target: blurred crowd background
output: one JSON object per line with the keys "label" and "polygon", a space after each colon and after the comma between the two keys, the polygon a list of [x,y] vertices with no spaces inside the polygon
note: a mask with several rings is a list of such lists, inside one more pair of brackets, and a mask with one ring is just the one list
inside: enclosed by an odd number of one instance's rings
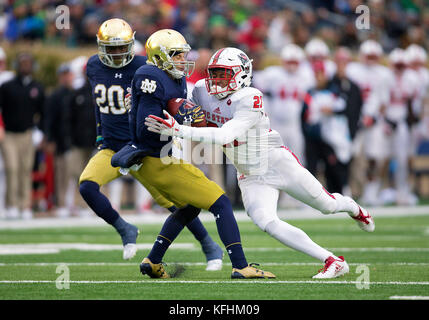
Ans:
{"label": "blurred crowd background", "polygon": [[[303,56],[296,52],[293,59],[303,65],[312,59],[308,44],[317,37],[323,45],[317,47],[316,58],[326,62],[321,68],[312,62],[312,68],[302,71],[313,78],[302,90],[332,88],[331,84],[319,84],[316,71],[323,69],[327,80],[347,78],[357,85],[360,94],[364,95],[359,76],[355,78],[337,63],[362,63],[362,44],[371,39],[381,48],[376,63],[394,72],[394,58],[388,55],[398,48],[406,49],[415,44],[424,54],[429,46],[429,0],[325,0],[290,1],[286,0],[143,0],[0,0],[0,106],[3,117],[12,122],[24,117],[31,118],[24,127],[1,124],[0,139],[3,145],[0,175],[0,211],[9,217],[32,217],[34,211],[59,216],[88,214],[88,210],[81,200],[76,188],[76,180],[94,149],[95,130],[91,92],[84,74],[87,59],[97,52],[96,34],[101,23],[109,18],[121,18],[127,21],[135,31],[135,52],[144,55],[144,44],[149,35],[161,28],[172,28],[182,33],[193,49],[188,58],[196,60],[196,69],[189,82],[190,86],[204,76],[207,63],[212,53],[222,47],[233,46],[244,50],[253,61],[255,85],[265,93],[266,109],[275,116],[276,93],[269,89],[271,67],[285,68],[285,47],[293,43],[303,50]],[[424,158],[428,132],[425,74],[420,77],[414,74],[415,90],[419,90],[419,119],[413,122],[415,134],[409,136],[409,144],[417,145],[407,159],[407,183],[409,187],[407,199],[395,197],[395,159],[390,157],[381,183],[371,199],[363,199],[370,205],[399,204],[418,204],[429,197],[426,175],[429,171],[429,164]],[[336,168],[348,177],[341,185],[342,191],[358,199],[365,197],[365,177],[378,174],[365,151],[354,152],[345,169]],[[125,178],[105,188],[114,206],[135,209],[140,212],[154,207],[148,194],[132,180]],[[241,207],[240,194],[236,183],[235,170],[230,164],[214,168],[202,168],[225,188],[236,206]],[[5,91],[14,89],[3,87],[18,76],[27,79],[32,106],[14,106],[27,100],[7,101]],[[314,173],[326,185],[332,185],[328,158],[321,150],[320,161],[312,165]],[[30,164],[20,163],[20,158],[9,160],[7,153],[15,152],[10,145],[24,145]],[[355,22],[364,11],[355,12],[361,4],[369,8],[369,29],[358,29]],[[70,14],[70,28],[58,29],[59,6],[66,5]],[[363,115],[359,112],[353,116],[357,128],[367,128],[361,122]],[[304,145],[302,151],[297,151],[304,164],[310,159]],[[281,202],[281,207],[300,206],[286,197]],[[299,108],[309,108],[303,95],[299,95]],[[9,139],[15,133],[31,132],[27,136]],[[409,70],[415,68],[407,57],[403,61]],[[273,124],[274,129],[282,130],[282,123],[278,121]],[[29,187],[19,187],[20,182],[28,179]],[[353,167],[352,158],[359,158],[360,164]],[[425,68],[427,64],[425,57],[418,67]],[[15,182],[8,178],[11,174],[19,176]],[[300,130],[307,120],[299,118]],[[308,135],[303,134],[304,143],[309,143]],[[4,165],[6,158],[15,165]],[[377,196],[383,190],[387,190],[382,197]],[[413,157],[420,157],[418,161],[412,162]]]}

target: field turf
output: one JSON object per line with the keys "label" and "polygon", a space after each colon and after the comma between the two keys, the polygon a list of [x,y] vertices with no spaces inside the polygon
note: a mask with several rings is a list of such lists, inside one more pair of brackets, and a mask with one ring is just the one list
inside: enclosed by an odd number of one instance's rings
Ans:
{"label": "field turf", "polygon": [[[370,234],[360,230],[352,219],[322,219],[294,220],[289,222],[305,231],[315,242],[339,255],[343,255],[350,266],[350,273],[340,278],[327,280],[315,280],[311,278],[322,267],[322,263],[303,254],[287,248],[261,231],[249,221],[239,221],[242,241],[248,261],[259,263],[262,269],[273,272],[278,278],[271,280],[230,280],[231,267],[228,257],[224,256],[224,265],[221,271],[205,272],[205,260],[200,247],[188,230],[184,230],[175,242],[178,246],[170,248],[165,257],[167,272],[176,275],[170,279],[152,279],[139,273],[139,263],[147,253],[161,227],[161,223],[138,225],[141,231],[137,244],[146,246],[138,251],[136,257],[129,261],[123,261],[119,235],[110,226],[90,227],[71,227],[36,229],[0,229],[0,300],[7,300],[124,300],[354,300],[429,299],[429,212],[427,216],[385,217],[376,218],[376,231]],[[204,222],[207,228],[214,239],[219,242],[215,222]],[[38,253],[18,254],[22,248],[42,251]],[[54,251],[42,253],[47,246]],[[2,252],[2,247],[13,252]],[[63,249],[55,250],[56,246]],[[101,245],[97,250],[96,244]]]}

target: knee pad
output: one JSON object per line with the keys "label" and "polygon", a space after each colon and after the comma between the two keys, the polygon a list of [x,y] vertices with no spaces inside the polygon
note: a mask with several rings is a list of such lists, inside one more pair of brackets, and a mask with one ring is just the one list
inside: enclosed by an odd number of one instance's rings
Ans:
{"label": "knee pad", "polygon": [[271,216],[267,213],[266,209],[262,208],[257,208],[250,213],[250,211],[248,214],[250,218],[251,218],[255,225],[257,225],[262,231],[267,232],[266,229],[267,225],[276,220],[276,219]]}
{"label": "knee pad", "polygon": [[99,186],[98,184],[92,181],[91,181],[86,180],[82,182],[79,187],[79,191],[82,196],[85,200],[89,197],[95,192],[98,192],[100,187]]}
{"label": "knee pad", "polygon": [[189,205],[187,206],[179,209],[174,212],[171,216],[176,218],[184,227],[198,216],[201,210],[202,209]]}
{"label": "knee pad", "polygon": [[269,235],[274,236],[276,233],[277,226],[279,225],[280,219],[275,219],[270,221],[266,224],[265,229],[264,231],[268,233]]}

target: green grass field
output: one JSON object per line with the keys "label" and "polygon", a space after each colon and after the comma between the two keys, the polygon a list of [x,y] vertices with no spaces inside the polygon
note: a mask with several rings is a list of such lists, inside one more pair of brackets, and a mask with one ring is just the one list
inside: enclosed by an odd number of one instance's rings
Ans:
{"label": "green grass field", "polygon": [[[340,278],[329,280],[314,280],[310,278],[322,267],[321,263],[303,254],[285,247],[261,231],[250,222],[239,222],[243,245],[248,261],[259,263],[261,267],[276,274],[277,278],[273,280],[230,280],[231,267],[228,257],[224,257],[224,266],[221,271],[205,272],[205,260],[199,245],[187,229],[174,242],[182,246],[171,247],[165,257],[167,272],[178,275],[170,279],[152,279],[139,273],[139,263],[148,252],[162,224],[138,225],[141,231],[138,241],[140,245],[147,244],[145,248],[139,250],[136,257],[129,261],[122,260],[122,250],[109,249],[106,245],[120,245],[120,238],[111,227],[79,227],[32,229],[0,229],[0,248],[13,250],[13,254],[1,253],[0,258],[0,300],[38,299],[47,300],[77,299],[204,300],[365,300],[387,300],[405,296],[429,297],[429,215],[404,217],[376,217],[376,231],[371,234],[361,231],[351,219],[294,220],[289,222],[304,230],[315,242],[339,255],[344,255],[350,266],[350,273]],[[53,253],[19,254],[20,250],[31,244],[44,244],[61,245],[66,248]],[[67,266],[69,273],[69,288],[57,289],[57,284],[67,285],[64,270],[57,267],[62,263]],[[206,222],[206,226],[213,238],[219,242],[214,222]],[[88,250],[96,244],[104,245],[98,250]],[[69,250],[66,244],[75,245]],[[42,249],[44,245],[31,248]]]}

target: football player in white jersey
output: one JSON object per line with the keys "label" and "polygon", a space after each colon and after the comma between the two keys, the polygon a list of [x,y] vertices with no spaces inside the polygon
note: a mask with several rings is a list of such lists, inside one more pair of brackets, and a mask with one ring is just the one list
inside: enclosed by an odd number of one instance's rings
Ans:
{"label": "football player in white jersey", "polygon": [[363,189],[362,196],[362,203],[369,205],[379,205],[379,200],[378,195],[381,184],[380,180],[382,169],[382,164],[386,156],[384,149],[380,147],[384,144],[384,123],[382,113],[389,100],[389,92],[387,84],[389,72],[387,67],[381,65],[379,62],[383,54],[383,50],[380,44],[373,40],[366,40],[361,45],[359,50],[360,62],[353,62],[348,64],[346,71],[347,76],[358,85],[361,91],[363,100],[362,113],[362,122],[364,130],[359,131],[355,140],[354,153],[357,158],[362,153],[362,149],[367,159],[367,180]]}
{"label": "football player in white jersey", "polygon": [[[425,133],[428,129],[422,120],[424,112],[425,105],[428,104],[429,82],[429,70],[426,66],[427,60],[427,54],[424,48],[415,44],[410,44],[406,50],[406,58],[408,67],[417,73],[418,81],[418,92],[413,102],[413,110],[418,118],[419,122],[415,124],[411,127],[411,131],[410,156],[412,156],[416,154],[419,142],[425,135]],[[410,157],[410,162],[412,161],[412,157]]]}
{"label": "football player in white jersey", "polygon": [[[245,53],[235,48],[224,48],[217,51],[212,57],[208,66],[208,78],[198,81],[193,92],[192,100],[206,111],[207,120],[216,123],[218,127],[196,128],[180,125],[164,110],[165,119],[150,115],[145,122],[149,130],[165,135],[177,136],[187,139],[222,145],[225,153],[237,169],[239,183],[246,212],[257,226],[285,245],[309,255],[325,263],[324,267],[312,278],[335,278],[348,272],[349,268],[343,256],[337,257],[331,252],[314,243],[305,232],[279,219],[277,215],[277,201],[280,191],[284,191],[295,198],[326,214],[341,212],[347,212],[364,231],[374,232],[375,224],[369,213],[350,198],[337,194],[329,194],[311,173],[301,165],[296,157],[283,143],[279,133],[271,129],[269,119],[264,110],[262,94],[258,89],[250,87],[252,75],[252,63]],[[216,109],[221,113],[221,117],[210,117]]]}
{"label": "football player in white jersey", "polygon": [[395,159],[397,164],[394,176],[394,183],[396,191],[396,203],[402,205],[413,204],[413,198],[408,181],[408,165],[409,151],[408,147],[410,142],[410,129],[413,124],[417,122],[417,117],[414,112],[413,108],[413,104],[419,92],[419,79],[417,73],[411,69],[407,69],[407,59],[405,51],[399,48],[395,48],[388,56],[390,67],[390,74],[388,83],[389,89],[389,102],[384,111],[384,116],[386,124],[384,144],[385,152],[389,159]]}
{"label": "football player in white jersey", "polygon": [[308,75],[310,80],[314,79],[313,80],[313,85],[315,85],[314,75],[313,73],[312,64],[319,61],[323,61],[327,76],[329,80],[335,75],[336,71],[336,64],[329,58],[330,54],[329,48],[323,40],[319,38],[313,38],[305,45],[304,50],[307,57],[307,60],[302,63],[301,67],[304,73]]}
{"label": "football player in white jersey", "polygon": [[429,89],[429,70],[426,66],[427,60],[427,54],[424,48],[416,44],[412,44],[407,47],[405,52],[407,65],[408,67],[416,72],[419,79],[419,86],[417,95],[415,101],[413,101],[413,107],[414,111],[418,114],[422,112],[423,105],[425,97]]}
{"label": "football player in white jersey", "polygon": [[272,128],[279,132],[283,140],[288,142],[288,146],[299,158],[304,164],[304,139],[302,133],[300,121],[303,101],[306,93],[314,83],[314,79],[309,79],[308,75],[304,74],[299,66],[304,62],[305,56],[304,52],[300,47],[295,44],[288,44],[281,51],[282,66],[270,66],[254,75],[253,84],[256,88],[262,91],[264,95],[264,108],[270,118]]}

